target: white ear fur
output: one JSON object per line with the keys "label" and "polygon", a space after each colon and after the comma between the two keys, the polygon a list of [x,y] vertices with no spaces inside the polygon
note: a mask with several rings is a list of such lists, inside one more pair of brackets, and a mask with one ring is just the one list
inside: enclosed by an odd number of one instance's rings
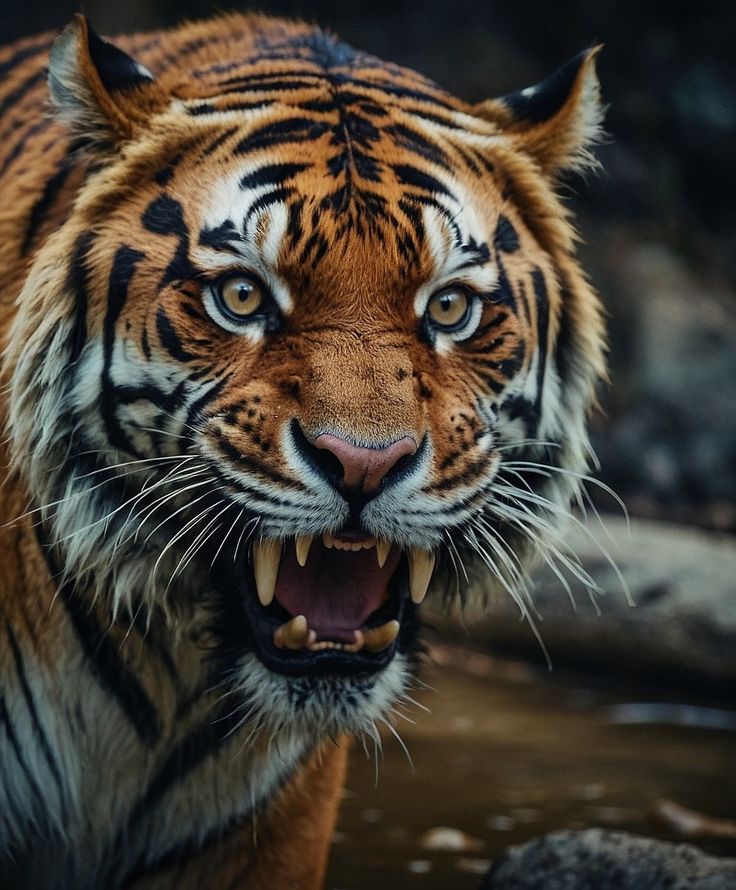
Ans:
{"label": "white ear fur", "polygon": [[149,71],[121,50],[98,36],[83,16],[77,15],[52,44],[49,60],[48,83],[50,97],[59,117],[79,136],[92,143],[105,142],[128,135],[132,127],[130,95],[137,89],[154,83],[154,78]]}

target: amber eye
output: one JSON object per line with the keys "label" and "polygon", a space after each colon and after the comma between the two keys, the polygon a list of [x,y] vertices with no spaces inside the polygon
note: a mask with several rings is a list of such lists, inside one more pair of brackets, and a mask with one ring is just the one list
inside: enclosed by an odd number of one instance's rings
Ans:
{"label": "amber eye", "polygon": [[458,330],[469,317],[471,308],[471,297],[467,292],[457,287],[449,287],[435,293],[429,301],[426,311],[427,318],[434,327],[446,330]]}
{"label": "amber eye", "polygon": [[262,309],[266,299],[265,287],[256,279],[246,275],[236,275],[223,280],[217,285],[215,290],[221,310],[234,321],[243,321],[255,315]]}

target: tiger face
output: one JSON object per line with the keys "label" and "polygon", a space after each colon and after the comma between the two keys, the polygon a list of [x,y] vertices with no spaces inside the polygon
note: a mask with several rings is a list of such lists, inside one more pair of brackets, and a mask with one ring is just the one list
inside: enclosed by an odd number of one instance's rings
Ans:
{"label": "tiger face", "polygon": [[19,304],[8,360],[14,372],[10,422],[17,466],[26,478],[68,574],[108,599],[112,614],[144,615],[201,638],[217,675],[260,723],[322,733],[369,729],[408,688],[418,653],[418,609],[429,588],[467,588],[473,578],[507,590],[526,611],[526,561],[557,526],[586,465],[585,416],[603,366],[599,304],[573,258],[573,233],[553,187],[559,170],[581,164],[600,117],[593,51],[583,54],[539,87],[476,106],[465,105],[417,74],[362,55],[308,27],[232,17],[216,49],[186,50],[186,39],[165,58],[142,43],[139,62],[97,37],[81,18],[54,44],[49,87],[60,116],[84,144],[85,179],[72,214],[39,249]]}

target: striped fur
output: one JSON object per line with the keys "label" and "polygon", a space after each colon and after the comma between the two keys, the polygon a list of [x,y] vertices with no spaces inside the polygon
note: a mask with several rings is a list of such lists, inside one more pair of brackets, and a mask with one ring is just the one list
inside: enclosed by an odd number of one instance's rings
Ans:
{"label": "striped fur", "polygon": [[[55,43],[45,34],[0,50],[0,264],[9,477],[0,496],[6,520],[0,574],[0,879],[30,887],[201,886],[201,880],[247,887],[320,887],[344,769],[345,747],[332,744],[345,733],[371,737],[410,690],[418,651],[413,627],[385,669],[367,677],[289,677],[268,671],[241,638],[225,562],[245,561],[252,536],[282,540],[339,530],[350,518],[349,504],[307,461],[299,438],[327,432],[371,448],[411,435],[421,447],[401,477],[365,505],[359,518],[369,534],[440,555],[435,588],[468,587],[470,578],[507,590],[526,611],[526,563],[534,551],[577,571],[555,536],[587,466],[586,416],[604,366],[600,305],[574,258],[575,234],[554,189],[560,172],[586,165],[601,120],[593,50],[582,54],[541,86],[471,107],[423,77],[353,50],[310,26],[253,16],[229,16],[164,32],[102,42],[79,16]],[[213,296],[219,277],[243,270],[256,274],[270,291],[268,311],[243,328],[223,317]],[[451,284],[472,295],[466,327],[445,332],[427,321],[431,296]]]}

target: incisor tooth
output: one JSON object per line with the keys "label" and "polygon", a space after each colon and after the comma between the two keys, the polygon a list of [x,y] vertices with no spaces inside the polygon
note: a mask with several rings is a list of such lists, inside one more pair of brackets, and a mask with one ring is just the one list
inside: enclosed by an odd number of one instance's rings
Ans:
{"label": "incisor tooth", "polygon": [[296,552],[296,557],[298,562],[301,567],[305,566],[307,562],[308,556],[313,540],[313,536],[309,535],[305,536],[299,536],[295,538]]}
{"label": "incisor tooth", "polygon": [[395,640],[399,633],[400,625],[397,620],[391,620],[379,627],[370,629],[363,630],[363,647],[369,651],[375,653],[384,650]]}
{"label": "incisor tooth", "polygon": [[435,556],[433,552],[416,549],[408,550],[410,585],[410,593],[412,601],[417,605],[421,603],[425,597],[431,578],[435,563]]}
{"label": "incisor tooth", "polygon": [[316,633],[309,629],[306,617],[303,615],[298,615],[275,630],[273,640],[275,645],[280,648],[285,648],[293,650],[299,650],[314,642],[316,638]]}
{"label": "incisor tooth", "polygon": [[280,562],[282,546],[281,542],[276,540],[260,540],[253,543],[252,553],[255,581],[259,600],[262,606],[267,607],[273,599]]}
{"label": "incisor tooth", "polygon": [[328,549],[332,548],[334,545],[334,537],[328,533],[324,533],[322,537],[324,547]]}
{"label": "incisor tooth", "polygon": [[386,562],[392,547],[391,542],[380,539],[378,539],[375,544],[378,563],[380,568],[383,568]]}

